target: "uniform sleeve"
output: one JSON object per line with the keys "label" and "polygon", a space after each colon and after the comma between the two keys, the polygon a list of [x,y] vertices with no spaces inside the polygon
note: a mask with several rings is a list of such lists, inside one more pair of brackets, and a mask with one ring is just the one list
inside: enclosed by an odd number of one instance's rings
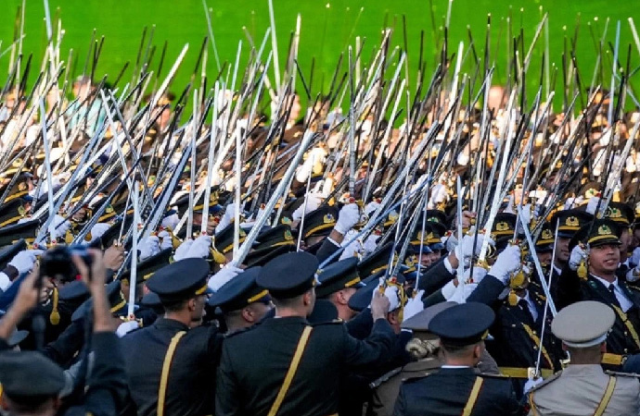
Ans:
{"label": "uniform sleeve", "polygon": [[367,308],[361,312],[355,317],[349,321],[345,323],[348,333],[353,337],[359,339],[366,339],[371,332],[373,325],[373,321],[370,309]]}
{"label": "uniform sleeve", "polygon": [[365,366],[376,363],[382,363],[387,361],[394,345],[395,335],[389,323],[384,319],[379,319],[374,322],[372,331],[369,337],[364,340],[359,340],[353,337],[348,334],[345,326],[342,326],[343,346],[343,360],[345,365],[352,367],[356,367]]}
{"label": "uniform sleeve", "polygon": [[406,405],[405,398],[405,388],[403,383],[400,388],[399,394],[394,407],[393,416],[403,416],[406,414],[405,405]]}
{"label": "uniform sleeve", "polygon": [[127,388],[124,360],[117,336],[111,332],[102,332],[93,334],[92,345],[95,359],[84,400],[84,405],[86,412],[95,416],[105,416],[118,414],[126,402]]}
{"label": "uniform sleeve", "polygon": [[437,291],[455,277],[455,276],[448,271],[444,264],[444,259],[442,259],[432,267],[426,270],[421,278],[420,278],[418,290],[424,290],[426,296],[427,296]]}
{"label": "uniform sleeve", "polygon": [[486,275],[467,299],[467,302],[474,302],[483,303],[491,307],[498,299],[500,295],[505,289],[505,285],[499,280],[491,275]]}
{"label": "uniform sleeve", "polygon": [[79,320],[72,322],[56,340],[45,346],[43,353],[49,358],[60,365],[65,366],[81,348],[84,342],[84,331],[83,327],[85,320]]}
{"label": "uniform sleeve", "polygon": [[[316,256],[321,264],[323,262],[328,258],[334,253],[340,249],[340,246],[333,243],[329,238],[325,238],[322,243],[316,254]],[[338,261],[339,257],[337,255],[333,261]]]}
{"label": "uniform sleeve", "polygon": [[580,279],[577,274],[577,272],[572,270],[568,266],[563,269],[559,279],[557,279],[558,283],[557,290],[558,288],[557,299],[555,299],[558,310],[562,309],[564,307],[581,300]]}
{"label": "uniform sleeve", "polygon": [[227,416],[240,415],[242,411],[240,403],[239,391],[232,366],[232,360],[226,344],[222,349],[222,356],[220,365],[218,371],[216,385],[216,398],[215,402],[216,416]]}

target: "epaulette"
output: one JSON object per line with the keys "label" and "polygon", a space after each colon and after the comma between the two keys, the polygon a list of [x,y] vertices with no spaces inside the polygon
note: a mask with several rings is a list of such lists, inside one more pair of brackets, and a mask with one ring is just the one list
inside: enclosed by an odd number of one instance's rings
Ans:
{"label": "epaulette", "polygon": [[370,383],[369,384],[369,388],[373,390],[374,389],[375,389],[387,381],[392,377],[398,374],[402,371],[402,367],[399,367],[386,373],[384,375]]}
{"label": "epaulette", "polygon": [[315,327],[325,325],[340,324],[344,324],[345,322],[344,320],[340,319],[333,319],[333,320],[311,324],[311,326]]}
{"label": "epaulette", "polygon": [[539,384],[533,387],[529,392],[530,393],[539,389],[545,386],[558,379],[562,373],[562,371],[558,371],[548,378],[544,380]]}
{"label": "epaulette", "polygon": [[402,379],[402,383],[404,383],[408,384],[422,380],[432,374],[433,373],[424,373],[426,374],[422,374],[419,376],[410,377]]}
{"label": "epaulette", "polygon": [[638,378],[640,378],[640,374],[636,373],[630,373],[613,371],[605,370],[605,373],[608,375],[619,377]]}

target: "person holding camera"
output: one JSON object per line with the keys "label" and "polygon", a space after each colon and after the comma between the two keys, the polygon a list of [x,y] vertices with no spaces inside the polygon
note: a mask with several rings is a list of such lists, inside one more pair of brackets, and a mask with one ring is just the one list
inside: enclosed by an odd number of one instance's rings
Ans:
{"label": "person holding camera", "polygon": [[20,352],[11,350],[7,342],[15,328],[33,309],[39,301],[39,279],[43,279],[37,266],[21,284],[16,298],[12,306],[0,322],[0,382],[2,386],[2,402],[11,415],[69,415],[74,414],[115,415],[121,410],[126,396],[125,369],[118,339],[114,333],[116,322],[112,317],[104,283],[106,274],[101,251],[90,250],[84,258],[77,254],[72,255],[71,259],[82,279],[89,289],[93,300],[92,351],[94,355],[93,365],[80,401],[75,403],[65,403],[59,396],[65,388],[65,379],[63,370],[40,353],[34,351]]}

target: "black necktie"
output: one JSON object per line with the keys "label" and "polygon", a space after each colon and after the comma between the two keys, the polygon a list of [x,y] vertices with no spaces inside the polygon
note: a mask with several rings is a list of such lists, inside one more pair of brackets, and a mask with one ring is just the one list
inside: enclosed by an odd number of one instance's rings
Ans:
{"label": "black necktie", "polygon": [[531,321],[531,322],[535,322],[535,320],[533,318],[533,316],[529,308],[528,302],[524,299],[520,299],[518,303],[519,307],[520,306]]}
{"label": "black necktie", "polygon": [[617,306],[620,306],[619,302],[615,293],[615,287],[613,283],[611,283],[608,287],[608,289],[611,293],[613,297],[614,301]]}

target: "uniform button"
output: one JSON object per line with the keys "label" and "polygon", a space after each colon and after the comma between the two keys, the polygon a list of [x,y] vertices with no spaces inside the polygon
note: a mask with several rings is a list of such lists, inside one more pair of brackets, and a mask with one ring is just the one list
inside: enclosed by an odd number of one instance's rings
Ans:
{"label": "uniform button", "polygon": [[533,334],[536,335],[536,331],[532,331]]}
{"label": "uniform button", "polygon": [[514,324],[512,324],[512,327],[514,328],[517,326]]}
{"label": "uniform button", "polygon": [[533,349],[536,350],[539,348],[536,346],[534,346]]}

